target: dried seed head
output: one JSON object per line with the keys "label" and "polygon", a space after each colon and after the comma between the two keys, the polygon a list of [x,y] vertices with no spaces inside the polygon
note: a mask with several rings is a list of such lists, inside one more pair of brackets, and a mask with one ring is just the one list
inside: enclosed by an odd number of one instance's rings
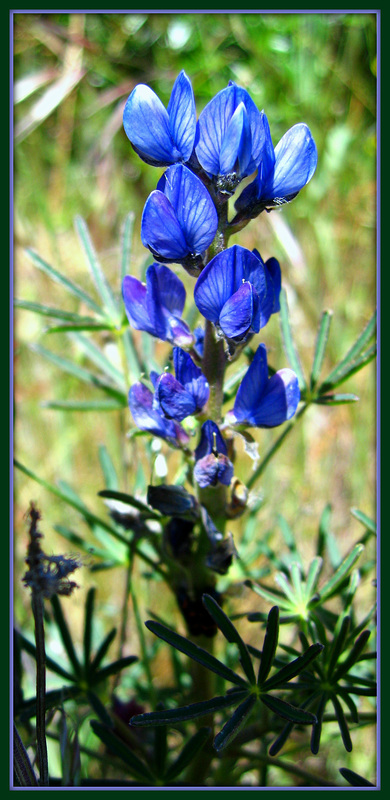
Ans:
{"label": "dried seed head", "polygon": [[55,594],[69,596],[74,588],[78,588],[77,584],[69,579],[69,575],[82,565],[79,558],[74,556],[49,556],[43,552],[40,542],[44,535],[38,530],[38,522],[41,518],[40,512],[32,501],[27,514],[29,521],[29,532],[30,540],[28,545],[26,561],[28,569],[22,579],[25,585],[30,587],[33,593],[49,598]]}

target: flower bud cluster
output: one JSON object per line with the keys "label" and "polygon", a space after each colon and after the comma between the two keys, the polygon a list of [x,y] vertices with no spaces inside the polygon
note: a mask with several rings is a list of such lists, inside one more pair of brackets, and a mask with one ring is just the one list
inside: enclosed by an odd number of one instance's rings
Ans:
{"label": "flower bud cluster", "polygon": [[[208,103],[197,120],[192,84],[183,70],[175,81],[167,109],[149,86],[137,85],[129,97],[124,108],[124,129],[134,149],[141,159],[152,166],[164,167],[165,171],[145,203],[141,224],[141,239],[155,261],[146,271],[146,285],[131,275],[123,280],[123,300],[130,325],[172,345],[174,372],[150,373],[150,382],[140,381],[129,389],[129,406],[137,427],[188,451],[189,436],[183,423],[189,417],[198,417],[201,423],[200,438],[191,456],[194,464],[193,476],[200,488],[231,483],[234,471],[222,431],[228,428],[243,430],[248,427],[270,428],[280,425],[295,414],[300,398],[298,379],[292,370],[285,368],[269,376],[265,344],[259,345],[239,387],[233,404],[222,425],[221,418],[210,420],[209,401],[213,392],[213,375],[209,363],[206,371],[205,329],[198,326],[193,332],[183,318],[186,293],[183,283],[167,265],[180,264],[195,279],[194,302],[217,342],[223,339],[226,359],[233,359],[280,309],[281,271],[277,259],[270,258],[264,262],[259,252],[238,245],[228,246],[228,238],[264,210],[270,210],[292,200],[311,178],[318,164],[316,147],[308,126],[300,122],[288,130],[274,149],[266,114],[259,111],[247,91],[231,82]],[[228,221],[228,199],[234,195],[235,217]],[[236,196],[240,183],[251,176],[251,182]]]}

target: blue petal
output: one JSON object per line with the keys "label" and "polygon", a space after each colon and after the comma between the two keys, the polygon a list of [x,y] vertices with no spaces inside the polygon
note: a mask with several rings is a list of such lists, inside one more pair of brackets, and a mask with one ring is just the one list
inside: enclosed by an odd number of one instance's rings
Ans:
{"label": "blue petal", "polygon": [[299,123],[286,132],[275,149],[275,166],[272,177],[267,180],[261,192],[261,198],[272,200],[285,198],[298,192],[306,185],[313,175],[317,165],[317,152],[315,143],[307,124]]}
{"label": "blue petal", "polygon": [[215,456],[212,452],[196,462],[194,469],[194,477],[200,487],[205,488],[208,486],[215,486],[218,482],[229,486],[234,473],[234,469],[232,464],[229,460],[226,455],[221,455]]}
{"label": "blue petal", "polygon": [[189,249],[175,212],[169,200],[161,191],[155,190],[150,195],[146,202],[143,212],[141,223],[141,238],[144,246],[149,248],[154,255],[168,261],[180,261],[188,255]]}
{"label": "blue petal", "polygon": [[183,69],[175,81],[168,106],[169,125],[172,138],[181,154],[183,161],[188,161],[192,153],[195,138],[196,126],[196,114],[194,94],[191,83]]}
{"label": "blue petal", "polygon": [[200,411],[207,402],[209,395],[209,385],[200,368],[194,362],[189,354],[179,347],[173,348],[173,360],[176,378],[185,389],[193,398],[195,402],[195,409],[192,413]]}
{"label": "blue petal", "polygon": [[175,316],[180,317],[183,311],[185,302],[186,294],[185,288],[182,282],[171,269],[165,265],[156,263],[148,267],[147,276],[152,267],[157,280],[159,295],[162,306]]}
{"label": "blue petal", "polygon": [[244,104],[240,103],[233,115],[229,123],[224,137],[222,142],[220,154],[220,174],[225,175],[229,173],[236,172],[241,176],[246,175],[246,170],[251,159],[251,153],[252,143],[249,120]]}
{"label": "blue petal", "polygon": [[133,276],[125,276],[122,285],[122,293],[127,317],[131,326],[138,330],[144,330],[150,333],[155,333],[152,325],[149,313],[147,309],[146,301],[147,287]]}
{"label": "blue petal", "polygon": [[236,423],[246,422],[260,403],[262,399],[263,394],[266,390],[268,381],[268,371],[266,349],[264,344],[260,344],[250,365],[238,389],[234,405],[233,413]]}
{"label": "blue petal", "polygon": [[257,162],[265,142],[265,132],[263,116],[259,111],[246,90],[231,83],[228,87],[220,91],[206,106],[200,115],[198,123],[197,143],[195,147],[195,151],[200,164],[206,172],[212,175],[221,175],[220,164],[220,156],[226,132],[230,121],[240,103],[244,104],[248,117],[251,136],[251,159],[245,169],[245,174],[248,175],[255,170]]}
{"label": "blue petal", "polygon": [[177,426],[170,420],[165,419],[157,410],[153,409],[153,393],[143,384],[139,382],[130,387],[128,398],[130,410],[136,425],[142,430],[147,431],[157,436],[168,439],[177,439]]}
{"label": "blue petal", "polygon": [[297,377],[291,369],[286,368],[280,370],[269,379],[267,388],[257,408],[253,409],[252,413],[248,419],[249,424],[258,427],[268,428],[277,426],[288,420],[295,414],[300,398],[300,391]]}
{"label": "blue petal", "polygon": [[245,279],[249,281],[257,291],[254,295],[254,307],[252,327],[255,333],[266,325],[272,313],[275,300],[275,293],[272,278],[265,266],[258,251],[253,251],[252,253],[246,252],[244,263],[244,271]]}
{"label": "blue petal", "polygon": [[126,134],[141,158],[149,164],[163,166],[174,163],[181,154],[176,150],[171,137],[168,114],[160,100],[150,87],[143,84],[138,84],[130,95],[126,103],[123,115],[123,123]]}
{"label": "blue petal", "polygon": [[241,252],[245,248],[235,245],[217,254],[205,267],[197,280],[194,290],[194,300],[199,310],[204,317],[214,323],[218,324],[221,311],[224,305],[241,285],[244,278],[244,271],[243,260]]}
{"label": "blue petal", "polygon": [[164,176],[164,194],[169,200],[176,214],[178,222],[187,245],[187,253],[196,253],[200,254],[206,250],[214,239],[218,225],[218,215],[209,193],[200,179],[184,165],[175,165],[167,170]]}
{"label": "blue petal", "polygon": [[166,416],[179,422],[189,416],[194,414],[196,410],[196,403],[193,397],[171,373],[165,373],[160,378],[156,386],[156,399],[162,410]]}
{"label": "blue petal", "polygon": [[244,281],[237,291],[227,301],[222,308],[219,320],[219,324],[224,335],[229,339],[242,340],[248,332],[251,326],[253,315],[253,288],[251,284]]}

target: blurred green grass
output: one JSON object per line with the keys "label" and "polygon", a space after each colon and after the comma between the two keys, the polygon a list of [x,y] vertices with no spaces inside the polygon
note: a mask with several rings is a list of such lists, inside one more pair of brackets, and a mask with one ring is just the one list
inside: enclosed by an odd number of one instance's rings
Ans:
{"label": "blurred green grass", "polygon": [[[247,88],[259,108],[266,111],[275,145],[287,129],[301,120],[310,125],[320,157],[315,177],[292,204],[252,222],[236,239],[245,246],[258,248],[265,259],[274,254],[280,261],[296,342],[306,373],[310,369],[319,317],[326,307],[334,312],[324,374],[345,354],[371,316],[376,303],[376,15],[368,13],[198,13],[18,13],[14,14],[15,172],[14,176],[15,296],[69,308],[68,298],[27,260],[24,251],[28,246],[81,286],[88,287],[84,261],[73,226],[75,214],[85,217],[107,276],[119,291],[119,239],[122,223],[129,210],[136,214],[132,260],[134,273],[138,275],[147,255],[139,239],[140,217],[147,194],[154,189],[159,172],[139,161],[122,130],[122,108],[135,83],[149,83],[166,105],[174,79],[183,67],[193,83],[198,113],[215,93],[232,80]],[[346,383],[345,389],[361,397],[357,404],[332,408],[312,407],[263,475],[256,490],[264,499],[258,518],[258,534],[275,527],[276,513],[283,513],[311,558],[319,519],[326,502],[333,506],[332,526],[342,553],[362,532],[349,513],[352,505],[375,517],[375,430],[376,408],[374,364]],[[132,490],[132,474],[122,468],[125,435],[130,426],[130,413],[84,414],[42,409],[42,402],[56,398],[81,397],[78,382],[31,353],[31,344],[41,343],[61,353],[65,342],[59,335],[45,336],[45,320],[20,309],[15,319],[15,450],[19,460],[51,483],[63,478],[79,489],[84,500],[101,513],[102,507],[95,495],[103,485],[96,447],[106,442],[126,489]],[[16,576],[22,574],[25,542],[24,514],[32,497],[39,503],[52,550],[63,545],[51,528],[69,513],[58,500],[20,474],[15,475]],[[278,322],[274,317],[263,335],[276,369],[286,365]],[[115,597],[116,573],[106,576],[103,591],[109,615],[116,613],[119,600]],[[237,472],[244,480],[250,474],[251,462],[240,451]],[[275,431],[256,432],[262,454],[275,437]],[[232,524],[239,545],[242,521]],[[181,274],[190,296],[192,281]],[[167,349],[157,347],[163,365]],[[85,569],[83,587],[91,580]],[[26,623],[30,612],[20,609]]]}

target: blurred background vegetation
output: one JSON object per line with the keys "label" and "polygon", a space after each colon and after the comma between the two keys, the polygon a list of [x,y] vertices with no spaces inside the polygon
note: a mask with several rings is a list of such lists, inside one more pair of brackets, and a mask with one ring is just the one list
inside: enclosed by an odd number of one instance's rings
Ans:
{"label": "blurred background vegetation", "polygon": [[[259,109],[266,110],[274,145],[295,122],[307,122],[316,141],[319,159],[316,174],[292,204],[254,220],[233,240],[280,260],[296,344],[306,373],[310,370],[319,318],[324,309],[334,310],[324,375],[342,358],[370,318],[376,305],[376,15],[367,13],[88,13],[14,13],[14,89],[15,111],[14,146],[14,293],[17,298],[70,309],[69,298],[25,257],[27,246],[80,286],[90,290],[83,254],[73,226],[75,214],[85,218],[106,275],[116,291],[120,290],[119,250],[122,224],[129,211],[135,212],[132,272],[140,277],[147,256],[139,237],[141,212],[147,196],[155,187],[160,172],[138,160],[122,128],[122,111],[128,95],[138,82],[150,84],[166,106],[176,74],[183,68],[193,83],[198,114],[213,95],[233,80],[248,90]],[[374,519],[376,503],[376,420],[375,363],[350,379],[344,389],[359,395],[359,403],[331,408],[311,407],[259,480],[255,490],[262,499],[255,536],[273,530],[273,547],[278,540],[277,513],[284,515],[310,560],[322,510],[330,502],[332,532],[342,555],[359,536],[362,528],[349,510],[356,506]],[[55,485],[59,478],[76,487],[84,501],[104,515],[102,500],[95,495],[104,486],[97,446],[105,444],[120,476],[122,490],[134,491],[134,453],[126,435],[132,423],[128,410],[99,413],[68,412],[42,407],[47,401],[95,396],[93,392],[32,351],[37,343],[85,363],[64,334],[46,334],[45,319],[22,308],[15,313],[15,454],[24,465]],[[29,600],[24,590],[19,591],[26,541],[25,513],[32,498],[41,508],[48,552],[61,552],[68,547],[52,528],[73,513],[60,500],[22,474],[15,473],[15,544],[16,608],[20,624],[30,626]],[[116,569],[99,582],[102,626],[115,618],[123,598]],[[286,367],[278,320],[273,317],[263,336],[274,368]],[[84,567],[79,594],[66,605],[77,627],[82,595],[98,580]],[[141,583],[146,606],[153,608],[162,599],[158,585]],[[241,451],[236,473],[245,481],[253,465]],[[276,436],[275,431],[255,433],[262,454]],[[350,765],[363,775],[365,754],[352,755]],[[187,313],[190,309],[192,280],[175,266],[187,288]],[[362,587],[362,601],[372,601],[373,589],[369,579]],[[163,366],[169,349],[157,344],[155,359]],[[239,553],[242,521],[232,524]],[[110,356],[110,339],[102,332],[101,342]],[[167,597],[167,618],[173,613],[174,601]]]}

